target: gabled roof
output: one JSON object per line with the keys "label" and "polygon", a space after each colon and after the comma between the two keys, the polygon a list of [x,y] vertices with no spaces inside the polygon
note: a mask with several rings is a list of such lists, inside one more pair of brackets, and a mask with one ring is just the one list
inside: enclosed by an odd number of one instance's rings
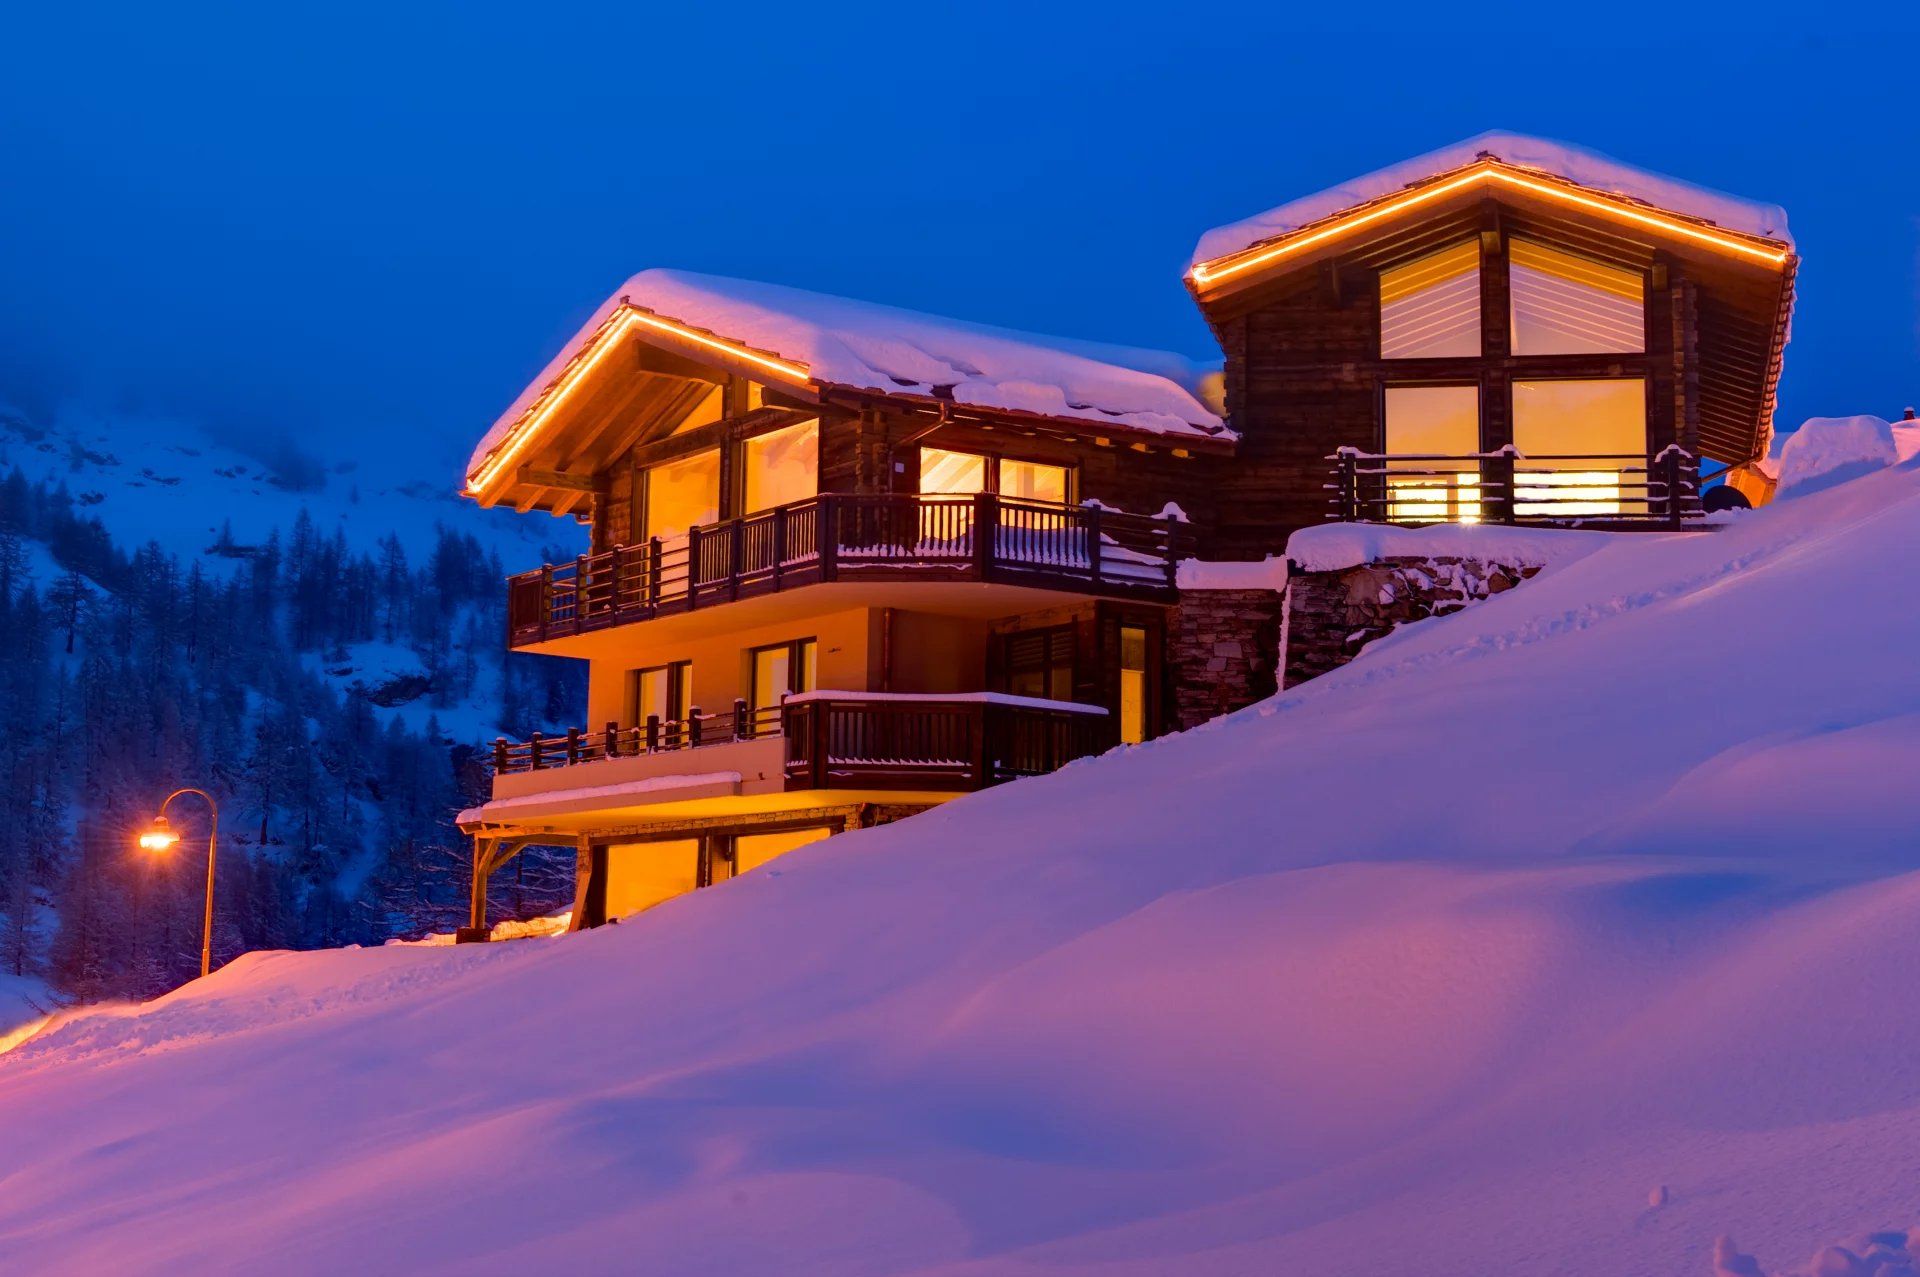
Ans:
{"label": "gabled roof", "polygon": [[630,332],[687,356],[709,359],[768,384],[811,391],[841,389],[928,400],[1097,426],[1108,432],[1162,435],[1171,443],[1233,438],[1221,418],[1201,402],[1201,386],[1212,367],[1166,352],[1042,336],[775,285],[655,268],[635,275],[607,300],[484,436],[468,468],[469,490],[488,486],[501,465],[488,466],[518,434],[538,428],[546,410],[614,336]]}
{"label": "gabled roof", "polygon": [[[1422,199],[1440,194],[1438,179],[1454,175],[1463,183],[1481,179],[1525,188],[1531,174],[1551,180],[1549,191],[1573,187],[1597,197],[1593,207],[1642,218],[1647,227],[1677,235],[1711,238],[1777,266],[1793,251],[1785,212],[1778,206],[1739,198],[1641,169],[1571,144],[1502,131],[1491,131],[1286,203],[1255,216],[1205,233],[1193,250],[1191,280],[1203,288],[1223,270],[1241,270],[1259,260],[1268,245],[1276,252],[1308,230],[1334,225],[1346,215],[1376,204],[1384,214],[1395,196]],[[1709,227],[1732,233],[1716,237]]]}

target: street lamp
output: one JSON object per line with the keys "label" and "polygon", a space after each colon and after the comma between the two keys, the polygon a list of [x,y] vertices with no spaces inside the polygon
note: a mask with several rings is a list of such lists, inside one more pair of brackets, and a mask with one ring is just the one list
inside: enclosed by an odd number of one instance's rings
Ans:
{"label": "street lamp", "polygon": [[217,804],[211,795],[197,788],[180,788],[167,797],[149,828],[139,836],[138,843],[141,848],[156,853],[166,852],[181,840],[167,820],[166,811],[173,800],[187,794],[195,794],[206,802],[211,812],[200,974],[203,978],[210,973],[218,813]]}

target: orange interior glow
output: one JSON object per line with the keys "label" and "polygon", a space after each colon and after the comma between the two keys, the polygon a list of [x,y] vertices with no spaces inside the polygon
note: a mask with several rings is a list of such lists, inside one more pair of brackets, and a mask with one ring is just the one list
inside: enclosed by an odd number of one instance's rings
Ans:
{"label": "orange interior glow", "polygon": [[628,332],[637,327],[649,328],[746,362],[796,384],[806,384],[810,379],[807,365],[754,351],[743,345],[710,335],[624,302],[608,318],[583,351],[513,429],[499,450],[468,479],[468,494],[482,493],[523,454],[546,424]]}
{"label": "orange interior glow", "polygon": [[1791,254],[1760,239],[1745,239],[1614,199],[1531,177],[1493,160],[1483,160],[1455,176],[1405,193],[1312,230],[1266,246],[1230,254],[1193,266],[1189,277],[1197,287],[1204,287],[1267,264],[1448,195],[1477,183],[1500,183],[1623,221],[1688,238],[1719,250],[1780,266]]}

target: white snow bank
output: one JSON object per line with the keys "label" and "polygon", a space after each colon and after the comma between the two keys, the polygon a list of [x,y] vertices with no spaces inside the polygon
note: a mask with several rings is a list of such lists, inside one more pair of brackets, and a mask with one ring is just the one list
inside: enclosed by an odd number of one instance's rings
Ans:
{"label": "white snow bank", "polygon": [[1785,211],[1776,205],[1747,200],[1645,170],[1573,144],[1496,130],[1390,165],[1315,194],[1296,199],[1248,219],[1205,232],[1194,251],[1191,264],[1198,265],[1291,232],[1354,207],[1394,193],[1411,184],[1469,165],[1485,153],[1515,167],[1536,170],[1595,190],[1636,200],[1669,211],[1703,219],[1734,231],[1767,237],[1791,246]]}
{"label": "white snow bank", "polygon": [[1405,628],[1340,670],[1210,725],[810,847],[620,925],[544,943],[253,956],[134,1013],[73,1018],[0,1058],[0,1252],[17,1272],[353,1272],[547,1269],[557,1254],[582,1271],[944,1277],[1270,1273],[1705,1277],[1719,1234],[1777,1265],[1911,1214],[1920,1161],[1919,1018],[1920,852],[1908,776],[1920,768],[1920,594],[1886,585],[1920,539],[1920,473],[1892,468],[1753,512],[1708,536],[1622,536],[1457,616]]}
{"label": "white snow bank", "polygon": [[956,404],[1048,415],[1171,436],[1234,437],[1200,399],[1213,366],[1166,352],[1043,336],[776,285],[654,268],[635,275],[608,299],[487,433],[473,454],[468,474],[475,472],[572,358],[624,301],[685,325],[806,365],[813,380],[820,383],[918,396],[949,394]]}
{"label": "white snow bank", "polygon": [[587,786],[542,791],[508,798],[494,799],[478,807],[462,810],[455,818],[455,824],[463,825],[507,818],[531,809],[580,802],[609,802],[622,799],[647,797],[658,793],[722,785],[738,785],[743,778],[736,770],[659,776],[607,785]]}
{"label": "white snow bank", "polygon": [[1177,566],[1176,585],[1181,590],[1285,590],[1288,572],[1288,563],[1285,557],[1269,557],[1259,561],[1208,561],[1196,559],[1183,560]]}
{"label": "white snow bank", "polygon": [[1329,523],[1299,530],[1289,536],[1285,556],[1301,572],[1337,571],[1386,558],[1458,558],[1511,567],[1541,567],[1570,562],[1624,537],[1665,539],[1662,534],[1605,532],[1592,530],[1519,527],[1495,524],[1436,524],[1414,527],[1380,524]]}
{"label": "white snow bank", "polygon": [[1811,418],[1784,439],[1779,452],[1777,474],[1779,495],[1828,476],[1849,477],[1898,463],[1900,456],[1891,424],[1878,416],[1857,415],[1846,417]]}

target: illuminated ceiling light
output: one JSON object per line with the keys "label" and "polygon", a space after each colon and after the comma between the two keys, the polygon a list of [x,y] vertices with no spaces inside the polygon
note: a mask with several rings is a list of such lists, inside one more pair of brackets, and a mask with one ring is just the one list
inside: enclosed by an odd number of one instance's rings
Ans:
{"label": "illuminated ceiling light", "polygon": [[746,362],[800,386],[811,381],[808,365],[757,352],[739,343],[728,341],[623,302],[590,340],[584,351],[512,430],[500,450],[468,479],[467,493],[478,495],[528,449],[545,425],[629,331],[642,326]]}
{"label": "illuminated ceiling light", "polygon": [[1242,250],[1193,266],[1189,276],[1196,286],[1203,287],[1294,254],[1481,182],[1498,182],[1618,219],[1688,238],[1729,253],[1747,256],[1777,267],[1787,262],[1790,252],[1657,213],[1646,211],[1617,200],[1587,194],[1564,185],[1532,179],[1496,161],[1484,160],[1457,176],[1409,192],[1315,230],[1257,250]]}

